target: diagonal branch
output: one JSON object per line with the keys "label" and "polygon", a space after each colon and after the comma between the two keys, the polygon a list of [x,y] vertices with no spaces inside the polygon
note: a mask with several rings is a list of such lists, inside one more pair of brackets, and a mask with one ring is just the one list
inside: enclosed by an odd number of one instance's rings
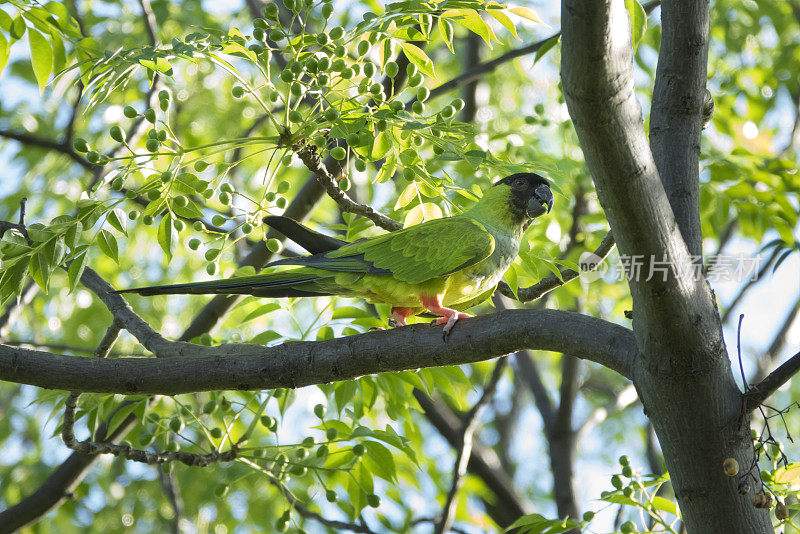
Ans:
{"label": "diagonal branch", "polygon": [[478,415],[481,410],[491,399],[507,365],[508,357],[503,357],[497,362],[480,398],[465,416],[460,437],[460,444],[454,464],[451,484],[440,520],[436,525],[434,530],[434,534],[446,534],[450,529],[456,513],[456,496],[463,483],[463,477],[466,473],[473,446],[473,436],[478,424]]}
{"label": "diagonal branch", "polygon": [[89,162],[79,154],[68,144],[51,140],[27,133],[13,131],[5,129],[0,129],[0,137],[3,137],[15,140],[23,144],[53,151],[66,155],[85,169],[90,170],[95,170],[97,166]]}
{"label": "diagonal branch", "polygon": [[751,412],[757,408],[767,399],[794,376],[800,369],[800,352],[798,352],[777,368],[759,383],[755,385],[751,386],[745,397],[745,409],[747,413]]}
{"label": "diagonal branch", "polygon": [[[547,276],[532,286],[518,289],[516,295],[507,283],[502,280],[498,285],[497,290],[506,297],[524,302],[527,302],[538,299],[550,292],[579,277],[580,273],[571,269],[560,269],[560,278],[553,274]],[[610,253],[613,249],[615,245],[614,237],[609,233],[606,235],[587,261],[580,264],[581,270],[585,272],[595,270],[598,266]]]}
{"label": "diagonal branch", "polygon": [[184,343],[165,348],[175,352],[162,354],[189,356],[184,358],[122,358],[111,360],[83,358],[0,345],[0,379],[42,387],[84,392],[155,394],[173,394],[224,389],[237,390],[273,389],[279,387],[293,388],[353,378],[367,374],[483,361],[527,348],[570,353],[603,365],[629,378],[637,350],[632,332],[626,328],[589,316],[559,310],[510,310],[460,321],[446,341],[442,340],[441,329],[422,324],[316,342],[291,342],[272,347],[249,344],[230,344],[208,347]]}

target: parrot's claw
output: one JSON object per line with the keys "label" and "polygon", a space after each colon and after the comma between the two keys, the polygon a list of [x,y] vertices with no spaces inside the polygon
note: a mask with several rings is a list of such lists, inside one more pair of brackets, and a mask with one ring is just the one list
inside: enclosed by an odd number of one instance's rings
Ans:
{"label": "parrot's claw", "polygon": [[444,316],[434,320],[431,325],[439,325],[444,324],[443,331],[443,341],[446,342],[454,326],[459,319],[468,318],[474,317],[469,314],[456,312],[448,316]]}

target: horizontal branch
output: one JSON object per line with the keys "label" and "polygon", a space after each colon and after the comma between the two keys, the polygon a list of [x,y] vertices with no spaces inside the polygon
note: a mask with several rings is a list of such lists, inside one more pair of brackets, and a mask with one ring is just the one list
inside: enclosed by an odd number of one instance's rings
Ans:
{"label": "horizontal branch", "polygon": [[249,344],[230,344],[208,347],[184,343],[174,345],[175,354],[161,354],[167,356],[182,354],[183,358],[134,358],[100,359],[68,356],[4,345],[0,345],[0,380],[69,391],[132,394],[173,394],[217,390],[254,390],[284,387],[292,388],[350,379],[369,374],[437,366],[465,364],[486,360],[526,348],[570,353],[603,365],[629,378],[636,349],[633,333],[629,329],[589,316],[558,310],[510,310],[459,321],[447,340],[443,341],[440,328],[422,324],[316,342],[290,342],[271,347]]}
{"label": "horizontal branch", "polygon": [[745,396],[746,408],[747,413],[751,412],[757,408],[767,399],[792,378],[800,369],[800,352],[798,352],[777,368],[759,383],[751,387]]}

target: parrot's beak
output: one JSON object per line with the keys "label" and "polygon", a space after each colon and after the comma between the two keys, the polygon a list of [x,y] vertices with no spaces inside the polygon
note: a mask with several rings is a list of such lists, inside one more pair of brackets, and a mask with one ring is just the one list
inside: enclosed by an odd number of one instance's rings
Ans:
{"label": "parrot's beak", "polygon": [[533,195],[528,203],[527,209],[527,213],[530,218],[535,218],[551,210],[554,203],[554,198],[550,188],[546,185],[539,185],[535,190]]}

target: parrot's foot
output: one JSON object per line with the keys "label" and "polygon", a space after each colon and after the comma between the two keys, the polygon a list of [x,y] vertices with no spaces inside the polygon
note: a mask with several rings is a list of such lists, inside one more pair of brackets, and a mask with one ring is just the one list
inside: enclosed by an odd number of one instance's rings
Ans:
{"label": "parrot's foot", "polygon": [[444,324],[443,333],[443,339],[446,341],[449,334],[456,322],[460,319],[473,317],[472,315],[460,312],[456,310],[442,306],[441,299],[441,295],[431,297],[421,297],[421,302],[426,310],[434,314],[443,316],[435,320],[433,324],[438,325]]}
{"label": "parrot's foot", "polygon": [[407,326],[406,320],[408,316],[414,315],[415,309],[406,307],[392,307],[390,313],[389,325],[393,327],[402,326]]}

